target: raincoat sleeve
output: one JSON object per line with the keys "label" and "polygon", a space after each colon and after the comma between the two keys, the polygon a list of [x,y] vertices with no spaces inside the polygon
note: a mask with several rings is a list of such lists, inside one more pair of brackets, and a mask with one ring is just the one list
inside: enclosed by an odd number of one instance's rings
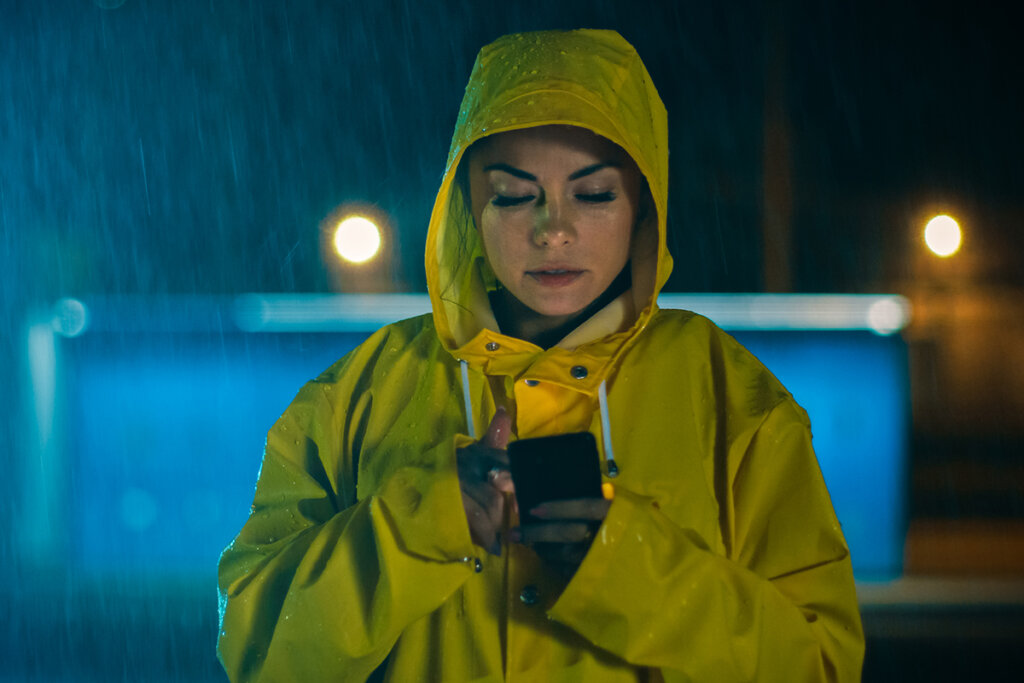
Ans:
{"label": "raincoat sleeve", "polygon": [[[372,494],[357,502],[353,472],[360,410],[370,403],[339,384],[309,383],[270,431],[250,517],[236,539],[223,553],[219,567],[221,620],[217,654],[232,681],[364,681],[382,663],[405,627],[440,606],[473,572],[473,550],[462,506],[455,464],[454,441],[437,446],[438,453],[414,460],[426,464],[398,468]],[[356,406],[344,413],[333,406]]]}
{"label": "raincoat sleeve", "polygon": [[864,644],[848,552],[814,455],[806,414],[789,398],[773,408],[753,434],[730,445],[727,492],[720,502],[727,553],[715,553],[698,533],[674,523],[659,508],[658,502],[619,488],[592,549],[549,614],[596,644],[633,664],[660,669],[665,681],[784,681],[791,683],[859,680]]}

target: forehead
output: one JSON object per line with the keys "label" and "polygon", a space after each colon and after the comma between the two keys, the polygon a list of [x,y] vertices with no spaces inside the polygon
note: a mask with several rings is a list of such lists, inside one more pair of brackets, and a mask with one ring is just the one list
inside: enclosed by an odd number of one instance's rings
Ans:
{"label": "forehead", "polygon": [[532,159],[540,160],[546,157],[562,158],[566,154],[604,162],[608,161],[621,162],[627,158],[626,153],[614,143],[586,129],[574,126],[550,125],[497,133],[481,140],[472,146],[470,160],[472,164],[484,164],[494,161],[510,161],[527,162]]}

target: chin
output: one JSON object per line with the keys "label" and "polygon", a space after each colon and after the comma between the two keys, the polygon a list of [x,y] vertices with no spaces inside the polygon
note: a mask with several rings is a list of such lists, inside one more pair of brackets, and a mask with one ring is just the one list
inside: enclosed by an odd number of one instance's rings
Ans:
{"label": "chin", "polygon": [[585,309],[589,302],[581,304],[574,301],[560,301],[556,302],[548,301],[542,301],[528,307],[539,314],[548,317],[557,318],[570,317],[580,312]]}

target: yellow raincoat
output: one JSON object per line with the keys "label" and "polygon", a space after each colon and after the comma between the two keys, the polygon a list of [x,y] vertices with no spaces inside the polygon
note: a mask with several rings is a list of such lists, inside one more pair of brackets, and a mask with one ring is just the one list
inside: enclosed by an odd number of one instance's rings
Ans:
{"label": "yellow raincoat", "polygon": [[[666,112],[636,51],[614,31],[576,31],[509,35],[482,49],[472,72],[429,228],[425,263],[434,313],[384,328],[305,387],[269,433],[251,517],[220,560],[222,622],[218,654],[232,681],[361,681],[372,675],[391,681],[859,681],[863,642],[848,552],[814,456],[807,416],[775,378],[734,340],[698,314],[658,310],[654,301],[672,266],[665,244],[668,169]],[[494,282],[454,173],[467,146],[488,134],[543,124],[569,124],[590,129],[626,149],[647,179],[655,207],[632,240],[632,288],[549,350],[500,334],[486,296]],[[602,442],[597,393],[605,382],[612,443],[620,472],[607,518],[577,573],[566,585],[523,545],[506,544],[499,558],[471,543],[455,467],[455,449],[486,429],[498,404],[511,411],[515,439],[588,429]]]}

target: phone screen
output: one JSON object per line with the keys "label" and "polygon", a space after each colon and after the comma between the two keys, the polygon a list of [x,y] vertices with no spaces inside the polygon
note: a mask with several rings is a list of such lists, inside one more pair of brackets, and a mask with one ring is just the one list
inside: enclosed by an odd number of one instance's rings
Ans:
{"label": "phone screen", "polygon": [[521,440],[510,443],[508,447],[511,474],[515,488],[521,522],[537,521],[527,511],[546,501],[582,498],[602,498],[600,461],[594,437],[590,432],[579,432],[560,435]]}

